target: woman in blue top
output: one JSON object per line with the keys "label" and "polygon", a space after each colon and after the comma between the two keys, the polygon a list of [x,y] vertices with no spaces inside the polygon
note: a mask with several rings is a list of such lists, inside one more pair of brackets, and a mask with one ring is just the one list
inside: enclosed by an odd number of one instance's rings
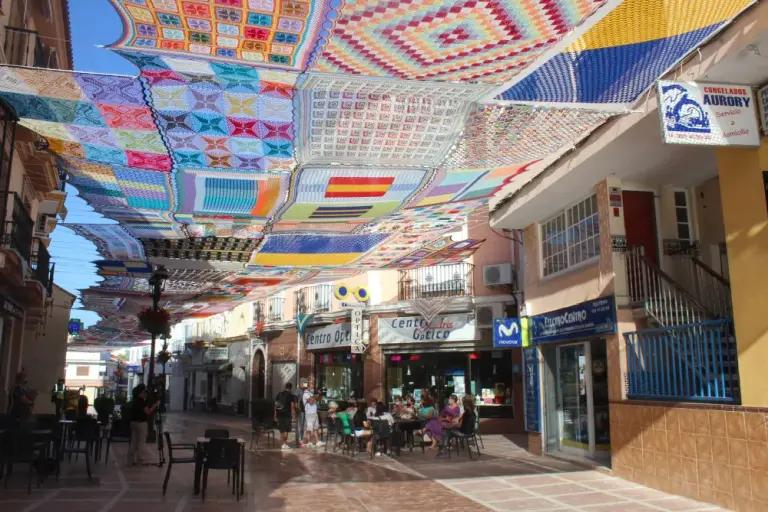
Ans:
{"label": "woman in blue top", "polygon": [[431,443],[431,448],[438,448],[442,430],[442,425],[438,417],[438,414],[434,406],[434,403],[431,397],[427,396],[422,399],[422,405],[418,412],[418,418],[426,422],[422,434],[426,434],[430,436],[432,444]]}

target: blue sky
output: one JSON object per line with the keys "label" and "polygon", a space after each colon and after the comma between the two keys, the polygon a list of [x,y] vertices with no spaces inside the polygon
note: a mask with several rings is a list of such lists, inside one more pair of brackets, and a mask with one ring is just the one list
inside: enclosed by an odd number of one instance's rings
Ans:
{"label": "blue sky", "polygon": [[[75,69],[79,71],[133,75],[138,75],[138,68],[113,52],[98,46],[111,44],[119,38],[122,32],[122,23],[116,12],[107,0],[69,0],[70,10],[71,32]],[[53,260],[56,264],[55,275],[55,283],[73,293],[77,293],[78,289],[86,288],[100,281],[91,262],[100,258],[94,245],[61,225],[53,232],[50,248]],[[67,187],[68,196],[66,206],[69,212],[65,223],[81,224],[90,223],[113,223],[93,211],[86,202],[78,197],[75,188]],[[98,315],[90,311],[72,310],[72,317],[81,319],[87,326],[98,321]],[[74,308],[82,307],[79,301]]]}

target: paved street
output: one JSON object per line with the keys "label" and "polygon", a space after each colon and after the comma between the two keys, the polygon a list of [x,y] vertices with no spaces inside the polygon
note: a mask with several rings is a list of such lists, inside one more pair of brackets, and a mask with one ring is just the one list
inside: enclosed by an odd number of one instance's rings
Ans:
{"label": "paved street", "polygon": [[[204,512],[233,509],[268,511],[404,511],[443,510],[459,511],[620,510],[624,512],[652,510],[719,510],[714,506],[662,493],[594,471],[586,471],[566,462],[531,455],[501,436],[486,436],[482,459],[470,461],[465,457],[436,458],[434,453],[407,452],[398,460],[382,457],[371,460],[361,455],[354,458],[307,449],[289,453],[266,447],[248,454],[246,460],[246,493],[238,503],[231,494],[224,472],[212,471],[205,503],[192,494],[193,465],[174,465],[167,496],[162,497],[161,488],[166,468],[124,468],[125,445],[113,445],[108,463],[95,465],[95,481],[87,482],[83,460],[65,463],[60,482],[51,479],[27,496],[25,468],[20,468],[12,478],[8,490],[0,489],[0,509],[4,512],[114,512],[195,511]],[[238,418],[185,414],[167,416],[166,430],[173,432],[174,442],[194,440],[208,428],[229,428],[232,434],[250,438],[249,423]],[[149,448],[145,458],[156,455]]]}

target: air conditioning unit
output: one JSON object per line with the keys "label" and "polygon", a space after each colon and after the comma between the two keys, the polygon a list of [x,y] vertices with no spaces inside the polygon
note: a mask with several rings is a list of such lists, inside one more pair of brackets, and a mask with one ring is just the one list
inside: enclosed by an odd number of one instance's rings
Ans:
{"label": "air conditioning unit", "polygon": [[487,265],[483,267],[483,277],[484,285],[488,287],[512,284],[514,279],[513,267],[512,263],[503,263],[501,264]]}
{"label": "air conditioning unit", "polygon": [[494,319],[497,318],[502,318],[504,315],[504,309],[502,304],[489,304],[489,305],[476,306],[475,312],[476,328],[492,328]]}

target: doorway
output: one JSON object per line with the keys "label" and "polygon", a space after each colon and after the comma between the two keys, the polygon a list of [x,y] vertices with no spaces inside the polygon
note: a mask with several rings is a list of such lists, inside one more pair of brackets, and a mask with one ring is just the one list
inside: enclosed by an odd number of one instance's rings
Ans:
{"label": "doorway", "polygon": [[587,458],[606,466],[610,466],[610,440],[608,383],[606,345],[604,339],[559,345],[544,350],[545,369],[545,413],[546,445],[548,451],[556,451],[583,458]]}
{"label": "doorway", "polygon": [[658,265],[658,251],[655,208],[655,198],[653,192],[637,191],[622,191],[627,247],[643,247],[644,255]]}
{"label": "doorway", "polygon": [[261,350],[255,350],[253,358],[252,371],[252,399],[257,400],[265,398],[265,364],[264,355]]}

